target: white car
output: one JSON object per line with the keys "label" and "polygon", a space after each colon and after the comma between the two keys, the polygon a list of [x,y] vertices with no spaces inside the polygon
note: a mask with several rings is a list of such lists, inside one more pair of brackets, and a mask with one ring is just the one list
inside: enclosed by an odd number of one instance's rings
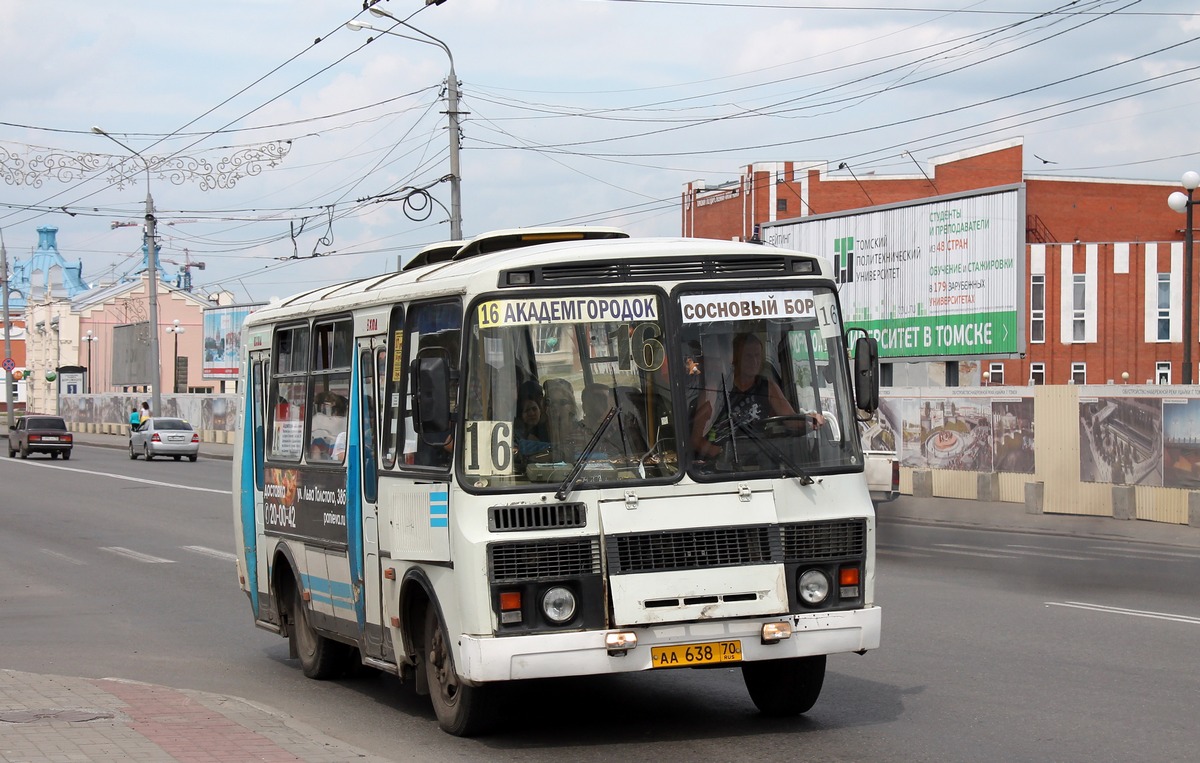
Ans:
{"label": "white car", "polygon": [[152,417],[130,431],[129,448],[130,458],[136,460],[140,454],[148,461],[157,456],[171,456],[178,462],[184,455],[192,462],[197,460],[200,444],[199,435],[186,420],[178,418]]}
{"label": "white car", "polygon": [[899,462],[896,453],[892,451],[874,450],[866,450],[864,454],[864,470],[872,500],[877,503],[894,500],[899,494]]}

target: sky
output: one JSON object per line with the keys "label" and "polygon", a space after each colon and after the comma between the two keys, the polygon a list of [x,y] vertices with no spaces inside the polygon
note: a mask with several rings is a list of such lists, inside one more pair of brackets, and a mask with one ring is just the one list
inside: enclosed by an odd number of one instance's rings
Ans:
{"label": "sky", "polygon": [[[444,85],[452,55],[460,90],[462,226],[467,237],[490,230],[541,225],[608,225],[642,237],[680,235],[680,193],[687,181],[727,182],[755,161],[845,161],[858,177],[928,171],[931,158],[1014,138],[1023,139],[1026,172],[1042,176],[1122,178],[1171,182],[1200,165],[1200,20],[1194,0],[922,0],[847,2],[788,0],[450,0],[426,7],[423,0],[383,0],[374,5],[411,26],[365,12],[362,0],[206,0],[202,2],[0,0],[0,228],[10,257],[27,257],[42,226],[58,227],[58,248],[69,263],[82,262],[84,281],[103,285],[140,269],[147,173],[156,211],[164,272],[189,264],[196,293],[232,292],[238,302],[262,302],[331,283],[393,270],[423,246],[450,238],[450,141]],[[382,31],[349,29],[354,20]]]}

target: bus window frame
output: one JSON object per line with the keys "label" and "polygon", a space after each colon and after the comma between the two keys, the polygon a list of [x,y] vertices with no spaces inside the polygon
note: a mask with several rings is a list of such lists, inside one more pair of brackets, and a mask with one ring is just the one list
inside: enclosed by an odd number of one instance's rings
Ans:
{"label": "bus window frame", "polygon": [[[426,474],[449,474],[456,463],[454,443],[458,442],[458,427],[460,416],[462,385],[461,373],[465,317],[463,313],[463,301],[460,295],[445,295],[408,303],[404,319],[404,344],[402,362],[401,400],[402,404],[401,424],[416,413],[417,408],[413,399],[418,381],[412,372],[419,357],[431,351],[431,346],[414,346],[413,337],[417,324],[426,310],[434,310],[442,306],[451,306],[457,318],[457,326],[442,328],[423,336],[433,336],[442,332],[453,330],[457,335],[457,346],[453,352],[445,348],[440,348],[450,360],[454,387],[450,392],[449,438],[452,444],[445,465],[408,463],[401,456],[405,455],[402,447],[397,456],[396,468]],[[442,443],[430,441],[415,420],[411,422],[416,440],[417,453],[421,452],[421,447],[440,447]]]}
{"label": "bus window frame", "polygon": [[[390,311],[387,337],[385,365],[386,380],[383,386],[383,415],[380,421],[380,451],[383,456],[380,463],[383,470],[390,471],[396,467],[406,434],[404,423],[404,393],[406,378],[404,356],[406,304],[395,304]],[[390,358],[390,372],[387,366]]]}
{"label": "bus window frame", "polygon": [[[352,313],[346,313],[320,316],[311,323],[310,361],[306,391],[307,407],[303,442],[309,445],[304,451],[304,462],[309,466],[346,468],[346,446],[349,436],[349,413],[350,395],[356,394],[352,387],[352,366],[356,350]],[[332,445],[329,458],[313,458],[313,423],[320,410],[317,401],[317,395],[334,395],[342,400],[340,409],[335,407],[334,419],[341,418],[341,428],[335,435],[335,443],[340,436],[342,445],[339,453]]]}
{"label": "bus window frame", "polygon": [[[307,321],[286,323],[276,326],[273,332],[269,382],[269,400],[278,401],[280,397],[279,388],[281,384],[302,384],[306,391],[307,385],[309,354],[307,350],[310,334],[310,327]],[[306,440],[305,428],[307,392],[304,392],[304,399],[300,400],[301,413],[298,419],[301,425],[300,447],[295,454],[278,452],[276,445],[276,424],[279,420],[290,422],[296,420],[290,416],[284,419],[279,419],[279,407],[277,401],[267,407],[267,438],[263,461],[296,464],[300,462],[304,453],[303,444]],[[303,336],[302,368],[296,369],[296,336]],[[285,334],[291,336],[292,347],[286,354],[281,350],[282,338]],[[282,371],[280,367],[286,356],[288,360],[288,368]],[[294,402],[288,397],[286,403],[290,412]]]}

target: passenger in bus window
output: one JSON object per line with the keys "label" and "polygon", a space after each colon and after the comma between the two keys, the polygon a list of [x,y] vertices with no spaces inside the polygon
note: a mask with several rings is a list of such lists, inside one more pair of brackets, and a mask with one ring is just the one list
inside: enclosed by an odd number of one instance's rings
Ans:
{"label": "passenger in bus window", "polygon": [[[713,421],[710,429],[694,444],[697,457],[704,459],[715,458],[723,452],[723,445],[735,428],[774,416],[795,416],[796,412],[777,383],[763,373],[765,356],[762,341],[753,333],[740,333],[733,338],[733,374],[727,389],[718,391],[716,408],[719,412]],[[789,423],[792,427],[800,430],[823,427],[825,423],[823,415],[815,412]],[[694,420],[706,419],[711,412],[697,408]]]}
{"label": "passenger in bus window", "polygon": [[518,410],[518,417],[514,424],[513,432],[514,442],[519,456],[531,457],[549,450],[550,446],[549,438],[543,420],[543,412],[539,398],[529,397],[520,402]]}
{"label": "passenger in bus window", "polygon": [[319,393],[314,400],[315,410],[312,422],[309,452],[310,460],[319,461],[334,461],[333,451],[339,434],[343,434],[346,429],[346,418],[344,414],[339,415],[338,396],[331,393]]}
{"label": "passenger in bus window", "polygon": [[544,383],[545,391],[545,410],[546,428],[552,447],[552,457],[557,461],[573,460],[584,442],[578,414],[578,407],[573,386],[568,379],[549,379]]}
{"label": "passenger in bus window", "polygon": [[[610,421],[593,452],[597,456],[617,457],[626,453],[627,449],[622,439],[622,433],[631,440],[636,436],[640,442],[645,439],[634,411],[622,410],[619,417],[614,414],[614,420]],[[580,426],[585,443],[593,437],[611,408],[615,405],[614,390],[606,385],[595,383],[584,388],[581,398],[584,416]]]}

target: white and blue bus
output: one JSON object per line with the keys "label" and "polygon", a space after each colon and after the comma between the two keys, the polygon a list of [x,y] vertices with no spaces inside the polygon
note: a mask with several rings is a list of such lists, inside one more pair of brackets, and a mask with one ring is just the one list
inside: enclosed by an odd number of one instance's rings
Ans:
{"label": "white and blue bus", "polygon": [[751,698],[763,713],[784,716],[807,712],[821,692],[827,655],[878,648],[882,614],[875,601],[875,518],[864,478],[857,419],[878,405],[875,341],[861,336],[848,346],[830,263],[815,256],[751,244],[691,239],[632,239],[615,229],[502,231],[425,251],[399,271],[313,290],[250,314],[241,343],[245,401],[233,472],[238,574],[257,625],[286,637],[306,676],[330,679],[362,664],[414,681],[417,692],[429,694],[443,730],[465,736],[487,728],[499,684],[516,680],[722,665],[740,667]]}

